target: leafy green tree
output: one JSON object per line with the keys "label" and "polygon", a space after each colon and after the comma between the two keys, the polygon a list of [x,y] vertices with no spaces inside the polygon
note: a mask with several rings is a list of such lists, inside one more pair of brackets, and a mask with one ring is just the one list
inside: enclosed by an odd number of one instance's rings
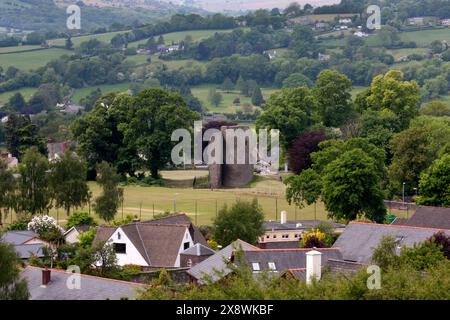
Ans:
{"label": "leafy green tree", "polygon": [[285,88],[292,88],[303,87],[312,88],[313,86],[313,82],[307,77],[301,73],[291,73],[284,81],[283,79],[282,87]]}
{"label": "leafy green tree", "polygon": [[381,186],[381,180],[377,170],[376,161],[360,149],[356,149],[343,154],[325,167],[323,181],[322,198],[325,204],[325,208],[329,212],[329,216],[336,219],[353,220],[359,217],[365,217],[373,221],[380,222],[384,221],[386,213],[386,209],[384,203],[384,195]]}
{"label": "leafy green tree", "polygon": [[97,271],[100,275],[105,276],[113,273],[118,270],[117,257],[112,244],[103,242],[99,242],[94,244],[91,251],[91,254],[94,259],[94,261],[98,263],[96,267]]}
{"label": "leafy green tree", "polygon": [[70,209],[73,207],[79,207],[85,204],[89,201],[90,195],[89,188],[86,181],[87,177],[87,166],[85,161],[75,155],[70,151],[66,151],[62,157],[51,164],[51,173],[49,179],[49,181],[53,199],[54,198],[56,207],[65,209],[68,217],[70,214]]}
{"label": "leafy green tree", "polygon": [[422,107],[420,109],[420,114],[424,115],[435,116],[439,117],[442,116],[450,116],[450,105],[439,100],[434,100],[429,102]]}
{"label": "leafy green tree", "polygon": [[14,195],[16,184],[14,177],[12,173],[8,168],[7,164],[4,160],[0,158],[0,229],[3,224],[3,217],[7,218],[6,217],[10,209],[14,207],[13,200],[14,202]]}
{"label": "leafy green tree", "polygon": [[119,124],[128,122],[128,113],[130,108],[133,104],[133,100],[131,96],[127,94],[109,94],[102,97],[96,102],[92,111],[76,119],[71,129],[74,136],[78,143],[78,153],[88,161],[89,178],[94,180],[96,165],[103,161],[110,163],[117,167],[118,172],[122,175],[128,174],[134,177],[136,168],[138,167],[138,157],[134,148],[124,142],[124,135],[119,129]]}
{"label": "leafy green tree", "polygon": [[188,109],[184,100],[179,94],[160,89],[150,89],[143,91],[133,99],[133,107],[129,111],[126,123],[122,123],[120,127],[125,139],[124,140],[127,145],[136,150],[138,154],[142,155],[142,161],[145,169],[149,170],[153,178],[158,178],[158,170],[167,165],[171,158],[171,149],[178,143],[171,141],[171,135],[174,130],[184,128],[191,129],[195,120],[199,118],[199,114]]}
{"label": "leafy green tree", "polygon": [[65,227],[67,230],[76,225],[96,225],[96,223],[93,217],[86,212],[75,212],[69,216]]}
{"label": "leafy green tree", "polygon": [[33,215],[47,213],[51,207],[51,192],[48,181],[48,174],[49,164],[47,158],[40,153],[36,147],[31,147],[24,154],[22,161],[19,165],[19,172],[20,176],[18,184],[18,194],[16,202],[17,211]]}
{"label": "leafy green tree", "polygon": [[264,233],[264,229],[263,225],[264,221],[264,214],[261,207],[255,198],[252,202],[248,202],[240,200],[237,201],[229,208],[225,205],[219,212],[213,223],[213,239],[222,246],[226,246],[236,240],[240,239],[249,243],[256,244],[257,238]]}
{"label": "leafy green tree", "polygon": [[8,117],[8,121],[6,122],[5,129],[6,147],[13,157],[20,159],[25,151],[26,150],[35,145],[42,154],[47,154],[46,146],[43,139],[39,135],[37,126],[31,122],[30,116],[24,115],[19,115],[15,113],[10,113]]}
{"label": "leafy green tree", "polygon": [[352,83],[345,75],[333,70],[323,70],[318,76],[314,89],[312,91],[318,104],[318,113],[324,125],[328,127],[338,127],[350,118],[352,111],[351,95]]}
{"label": "leafy green tree", "polygon": [[319,198],[321,196],[322,182],[321,178],[315,170],[311,169],[307,169],[302,171],[299,175],[292,175],[287,178],[284,183],[287,185],[286,192],[286,198],[289,204],[294,203],[297,207],[302,208],[307,205],[311,205],[315,203]]}
{"label": "leafy green tree", "polygon": [[241,75],[236,82],[236,87],[240,92],[242,94],[246,96],[248,95],[249,88],[248,83],[248,82],[243,79]]}
{"label": "leafy green tree", "polygon": [[102,194],[95,199],[94,210],[99,216],[99,217],[108,222],[113,220],[116,214],[123,196],[123,188],[118,187],[120,180],[120,176],[121,175],[117,174],[116,168],[105,162],[101,162],[97,167],[97,183],[101,186],[102,190]]}
{"label": "leafy green tree", "polygon": [[2,241],[0,236],[0,300],[28,300],[30,296],[28,289],[27,281],[20,276],[20,270],[19,266],[21,262],[13,246]]}
{"label": "leafy green tree", "polygon": [[221,89],[226,92],[229,92],[233,90],[235,86],[231,80],[232,79],[228,78],[229,77],[225,78],[221,86]]}
{"label": "leafy green tree", "polygon": [[291,147],[295,139],[314,123],[313,113],[316,107],[316,102],[310,91],[305,86],[293,89],[284,89],[271,95],[267,103],[263,104],[263,110],[256,120],[256,125],[258,129],[276,129],[280,130],[280,144],[287,150]]}
{"label": "leafy green tree", "polygon": [[80,247],[88,249],[91,248],[96,235],[97,229],[96,227],[92,227],[90,230],[83,232],[78,235],[79,245]]}
{"label": "leafy green tree", "polygon": [[20,92],[16,93],[8,100],[6,107],[13,111],[13,112],[17,112],[19,113],[23,112],[25,108],[27,105],[24,98]]}
{"label": "leafy green tree", "polygon": [[369,88],[365,91],[359,94],[355,102],[360,112],[367,109],[378,110],[388,109],[394,112],[399,118],[402,129],[407,128],[411,119],[417,115],[419,103],[421,99],[419,85],[414,81],[403,81],[404,75],[401,71],[393,70],[383,75],[379,75],[374,78]]}
{"label": "leafy green tree", "polygon": [[221,93],[217,92],[215,88],[211,88],[208,94],[208,99],[210,103],[216,107],[218,107],[222,101],[223,99],[223,95],[222,97]]}
{"label": "leafy green tree", "polygon": [[433,162],[429,168],[422,172],[419,185],[420,195],[419,199],[417,199],[417,204],[432,206],[439,206],[450,207],[450,154],[446,154]]}
{"label": "leafy green tree", "polygon": [[389,167],[390,190],[394,193],[399,193],[402,189],[402,184],[405,183],[405,190],[408,194],[412,193],[413,189],[418,187],[421,172],[428,168],[434,160],[438,158],[441,150],[448,141],[448,137],[450,134],[450,125],[445,117],[438,117],[421,116],[414,119],[411,123],[411,127],[395,135],[391,142],[391,148],[393,156],[391,165]]}
{"label": "leafy green tree", "polygon": [[262,95],[261,89],[258,87],[253,90],[252,99],[252,104],[256,106],[260,106],[264,103],[264,99]]}
{"label": "leafy green tree", "polygon": [[68,36],[66,39],[65,43],[65,47],[68,51],[69,50],[73,49],[73,43],[71,37],[72,36]]}

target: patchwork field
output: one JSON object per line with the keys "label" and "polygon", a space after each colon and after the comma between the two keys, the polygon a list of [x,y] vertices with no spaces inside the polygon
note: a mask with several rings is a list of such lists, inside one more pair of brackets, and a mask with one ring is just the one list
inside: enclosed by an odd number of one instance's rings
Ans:
{"label": "patchwork field", "polygon": [[23,46],[5,47],[0,47],[0,53],[7,53],[24,51],[29,50],[35,49],[39,49],[41,47],[38,45],[21,45]]}
{"label": "patchwork field", "polygon": [[96,90],[94,89],[100,88],[102,92],[102,94],[105,94],[113,92],[124,92],[128,90],[130,85],[130,83],[126,82],[125,83],[106,85],[100,85],[91,87],[83,88],[75,90],[74,95],[73,93],[72,100],[75,102],[79,103],[81,99],[85,97],[91,93],[91,91]]}

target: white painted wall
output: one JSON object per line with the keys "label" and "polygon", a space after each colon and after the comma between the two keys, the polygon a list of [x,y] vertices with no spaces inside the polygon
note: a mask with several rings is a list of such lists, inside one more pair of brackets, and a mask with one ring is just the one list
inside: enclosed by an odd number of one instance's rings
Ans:
{"label": "white painted wall", "polygon": [[74,228],[73,228],[64,235],[66,243],[72,244],[77,243],[79,242],[78,238],[79,232]]}
{"label": "white painted wall", "polygon": [[[126,244],[126,254],[119,254],[121,253],[116,254],[117,258],[118,265],[123,266],[127,264],[133,264],[143,266],[149,266],[142,256],[130,240],[126,235],[124,231],[120,227],[116,229],[116,230],[108,240],[107,243],[117,243]],[[117,237],[120,232],[120,239]]]}
{"label": "white painted wall", "polygon": [[183,238],[183,241],[181,242],[177,257],[174,267],[180,267],[180,253],[184,251],[184,244],[185,242],[189,242],[189,247],[195,246],[192,238],[189,232],[189,230],[187,227],[185,230],[185,234]]}

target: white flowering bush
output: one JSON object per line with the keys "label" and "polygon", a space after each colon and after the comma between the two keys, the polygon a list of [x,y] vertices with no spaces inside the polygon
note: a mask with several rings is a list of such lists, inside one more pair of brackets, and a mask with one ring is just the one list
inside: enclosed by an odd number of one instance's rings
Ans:
{"label": "white flowering bush", "polygon": [[50,216],[46,215],[40,215],[32,218],[32,219],[28,224],[28,230],[32,231],[40,235],[41,236],[48,233],[57,233],[62,234],[64,230],[59,226],[54,218]]}

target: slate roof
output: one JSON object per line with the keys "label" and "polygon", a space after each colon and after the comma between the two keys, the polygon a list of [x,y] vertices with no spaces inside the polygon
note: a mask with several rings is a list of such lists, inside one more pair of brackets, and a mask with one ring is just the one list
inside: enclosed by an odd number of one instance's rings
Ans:
{"label": "slate roof", "polygon": [[207,242],[203,235],[198,228],[194,226],[190,218],[184,213],[178,213],[180,214],[175,214],[153,220],[145,221],[141,223],[152,224],[185,224],[189,226],[191,235],[193,239],[194,243],[200,243],[205,246],[209,247]]}
{"label": "slate roof", "polygon": [[67,288],[67,280],[73,273],[68,273],[62,270],[51,269],[51,281],[46,287],[42,287],[42,268],[27,266],[21,273],[21,277],[28,279],[28,286],[31,300],[106,300],[104,299],[118,300],[124,297],[132,299],[137,295],[138,288],[143,288],[142,284],[109,279],[86,275],[81,275],[81,289],[71,289]]}
{"label": "slate roof", "polygon": [[174,266],[178,255],[181,244],[183,241],[187,227],[186,225],[168,224],[156,224],[134,223],[120,227],[134,245],[148,264],[153,267],[163,267]]}
{"label": "slate roof", "polygon": [[280,221],[269,221],[264,223],[264,227],[266,231],[272,230],[306,230],[317,227],[321,224],[330,224],[334,228],[345,228],[345,224],[336,223],[332,222],[328,222],[317,220],[297,220],[293,221],[288,221],[281,225]]}
{"label": "slate roof", "polygon": [[90,230],[93,226],[89,225],[76,225],[67,230],[64,234],[65,235],[70,232],[70,231],[74,229],[78,232],[80,233],[82,232],[86,232]]}
{"label": "slate roof", "polygon": [[215,254],[216,252],[210,248],[203,245],[199,243],[198,243],[194,245],[194,246],[187,249],[180,253],[180,254],[196,256],[209,256]]}
{"label": "slate roof", "polygon": [[300,268],[296,269],[289,269],[283,274],[289,274],[295,278],[299,280],[306,281],[306,268]]}
{"label": "slate roof", "polygon": [[3,234],[2,238],[4,241],[14,245],[18,245],[23,244],[28,241],[34,238],[37,238],[38,236],[39,235],[32,231],[8,231]]}
{"label": "slate roof", "polygon": [[[311,248],[298,248],[294,249],[273,249],[255,250],[243,251],[242,258],[251,268],[253,263],[258,263],[260,267],[260,271],[275,271],[281,273],[283,273],[290,269],[301,269],[306,268],[306,253],[312,250]],[[328,259],[342,259],[342,256],[338,248],[317,248],[316,250],[322,253],[322,266],[326,266]],[[269,263],[275,263],[275,270],[269,268]]]}
{"label": "slate roof", "polygon": [[97,229],[96,234],[93,241],[93,244],[96,244],[100,242],[106,242],[112,235],[115,231],[116,231],[117,227],[103,226],[99,226]]}
{"label": "slate roof", "polygon": [[236,241],[219,251],[210,257],[190,268],[187,273],[195,279],[201,284],[205,283],[204,278],[206,276],[210,276],[212,281],[216,281],[220,279],[220,278],[216,271],[220,271],[222,275],[226,275],[231,271],[226,265],[226,261],[229,261],[233,253],[233,251],[241,249],[244,251],[247,250],[258,250],[260,249],[244,241],[240,240],[236,240]]}
{"label": "slate roof", "polygon": [[423,206],[419,206],[415,212],[410,219],[397,219],[392,223],[395,225],[402,225],[420,227],[429,228],[450,229],[450,208],[441,207]]}
{"label": "slate roof", "polygon": [[342,254],[343,259],[366,264],[370,264],[373,251],[379,244],[382,238],[389,235],[399,240],[401,246],[411,247],[416,243],[420,243],[429,238],[438,231],[443,231],[450,235],[450,230],[437,229],[431,228],[423,228],[408,226],[389,225],[369,223],[355,222],[351,222],[345,229],[343,233],[339,237],[333,246],[339,248]]}
{"label": "slate roof", "polygon": [[2,240],[7,243],[13,245],[17,253],[21,259],[27,259],[34,255],[38,257],[44,257],[43,249],[46,245],[41,243],[29,244],[25,243],[33,239],[38,238],[38,234],[37,234],[32,231],[8,231],[2,235]]}

